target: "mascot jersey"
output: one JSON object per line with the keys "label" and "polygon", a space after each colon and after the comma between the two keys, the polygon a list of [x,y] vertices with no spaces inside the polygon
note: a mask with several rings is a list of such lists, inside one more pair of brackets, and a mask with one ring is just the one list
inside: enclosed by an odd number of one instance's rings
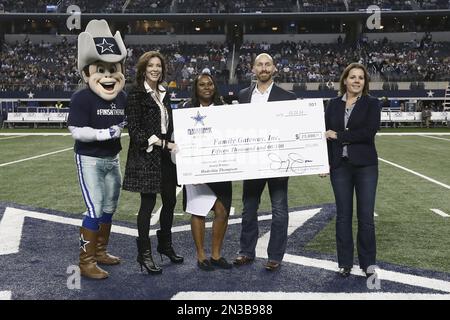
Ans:
{"label": "mascot jersey", "polygon": [[[96,129],[104,129],[122,123],[125,117],[124,110],[126,103],[126,95],[124,91],[119,92],[116,98],[110,101],[105,100],[100,97],[89,88],[85,88],[73,94],[71,101],[71,106],[68,121],[68,126],[83,127],[90,127]],[[74,149],[77,154],[95,157],[105,157],[117,155],[121,150],[121,146],[120,139],[112,139],[104,141],[83,142],[76,139]]]}

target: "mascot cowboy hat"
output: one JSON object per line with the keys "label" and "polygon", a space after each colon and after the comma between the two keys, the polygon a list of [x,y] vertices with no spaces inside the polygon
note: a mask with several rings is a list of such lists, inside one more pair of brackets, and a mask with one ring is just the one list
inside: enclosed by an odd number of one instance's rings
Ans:
{"label": "mascot cowboy hat", "polygon": [[106,20],[91,20],[86,27],[85,31],[79,34],[78,39],[78,69],[81,75],[83,68],[97,61],[101,61],[111,63],[123,62],[127,55],[127,51],[119,31],[117,31],[113,37]]}

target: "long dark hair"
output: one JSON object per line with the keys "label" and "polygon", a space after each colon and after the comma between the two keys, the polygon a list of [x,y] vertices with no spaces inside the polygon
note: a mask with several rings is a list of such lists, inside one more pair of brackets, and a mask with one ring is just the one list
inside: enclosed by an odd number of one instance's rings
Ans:
{"label": "long dark hair", "polygon": [[368,72],[365,66],[359,63],[350,63],[345,69],[340,78],[340,88],[339,95],[344,95],[347,91],[345,83],[344,85],[344,81],[348,76],[350,71],[355,68],[363,70],[364,76],[364,86],[362,91],[362,95],[364,95],[364,96],[369,94],[369,81],[370,81]]}
{"label": "long dark hair", "polygon": [[157,87],[164,81],[166,73],[166,64],[164,56],[160,53],[156,51],[148,51],[140,56],[136,66],[136,84],[141,87],[145,86],[144,85],[146,70],[148,63],[151,58],[156,57],[160,59],[162,68],[160,79],[158,80]]}
{"label": "long dark hair", "polygon": [[206,76],[210,78],[213,83],[214,87],[214,92],[212,98],[213,105],[221,105],[225,104],[219,92],[217,84],[214,78],[213,78],[211,74],[207,73],[203,73],[196,76],[193,82],[193,87],[192,91],[191,102],[193,107],[200,107],[200,103],[197,92],[197,86],[200,78]]}

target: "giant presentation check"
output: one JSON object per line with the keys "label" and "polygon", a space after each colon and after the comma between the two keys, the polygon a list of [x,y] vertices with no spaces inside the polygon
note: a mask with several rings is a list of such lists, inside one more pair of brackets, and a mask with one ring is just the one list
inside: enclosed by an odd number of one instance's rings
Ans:
{"label": "giant presentation check", "polygon": [[173,113],[174,123],[174,137],[179,150],[176,156],[178,183],[186,184],[293,176],[327,173],[329,169],[326,144],[323,103],[322,99],[306,99],[302,100],[271,102],[260,104],[245,104],[218,106],[203,108],[175,109]]}

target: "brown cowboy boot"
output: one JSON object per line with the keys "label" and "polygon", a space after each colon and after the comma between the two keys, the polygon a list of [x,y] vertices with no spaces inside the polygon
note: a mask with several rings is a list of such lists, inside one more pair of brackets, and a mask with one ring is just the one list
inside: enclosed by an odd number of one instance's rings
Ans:
{"label": "brown cowboy boot", "polygon": [[107,245],[108,245],[111,228],[111,224],[105,224],[101,223],[97,236],[97,246],[96,253],[95,257],[98,264],[109,265],[115,265],[120,263],[120,258],[109,254],[107,251]]}
{"label": "brown cowboy boot", "polygon": [[80,247],[79,264],[81,275],[89,278],[96,279],[104,279],[109,276],[108,272],[98,267],[95,259],[97,236],[97,232],[81,227],[80,230]]}

